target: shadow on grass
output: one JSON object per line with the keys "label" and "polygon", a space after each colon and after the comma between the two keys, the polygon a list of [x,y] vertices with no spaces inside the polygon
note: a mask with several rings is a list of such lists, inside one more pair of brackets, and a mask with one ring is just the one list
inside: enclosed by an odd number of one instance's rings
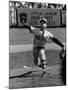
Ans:
{"label": "shadow on grass", "polygon": [[41,77],[46,76],[50,74],[51,73],[46,73],[42,76],[43,72],[41,74],[37,73],[38,74],[32,74],[32,71],[29,72],[21,75],[15,76],[8,77],[10,78],[8,79],[20,78],[33,77]]}

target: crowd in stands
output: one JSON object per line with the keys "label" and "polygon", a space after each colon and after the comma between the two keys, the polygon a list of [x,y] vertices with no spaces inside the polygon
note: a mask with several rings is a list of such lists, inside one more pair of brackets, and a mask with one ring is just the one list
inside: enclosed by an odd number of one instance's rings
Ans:
{"label": "crowd in stands", "polygon": [[15,25],[16,23],[16,8],[41,8],[39,9],[46,8],[44,9],[50,8],[55,9],[56,8],[57,9],[66,10],[66,4],[55,4],[51,3],[53,4],[49,3],[45,3],[35,2],[31,2],[17,1],[9,1],[9,17],[10,15],[9,19],[10,17],[9,21],[10,19],[10,24],[11,24]]}
{"label": "crowd in stands", "polygon": [[59,9],[66,10],[66,4],[55,4],[51,3],[53,4],[49,3],[45,3],[35,2],[30,2],[18,1],[10,1],[9,3],[10,7],[25,8],[54,8]]}

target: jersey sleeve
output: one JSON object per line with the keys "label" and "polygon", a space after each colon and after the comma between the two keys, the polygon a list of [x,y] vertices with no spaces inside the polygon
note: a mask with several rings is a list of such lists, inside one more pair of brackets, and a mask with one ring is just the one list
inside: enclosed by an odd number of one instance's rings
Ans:
{"label": "jersey sleeve", "polygon": [[53,38],[53,34],[47,31],[45,31],[44,36],[44,38],[51,39],[49,38]]}
{"label": "jersey sleeve", "polygon": [[31,30],[33,34],[38,36],[42,36],[44,34],[39,30],[41,29],[36,28],[31,26]]}

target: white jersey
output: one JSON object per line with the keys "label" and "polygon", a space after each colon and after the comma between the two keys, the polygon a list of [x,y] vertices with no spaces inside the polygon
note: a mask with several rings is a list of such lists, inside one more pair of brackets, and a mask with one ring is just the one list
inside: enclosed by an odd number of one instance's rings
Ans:
{"label": "white jersey", "polygon": [[52,34],[48,31],[44,29],[44,34],[43,31],[39,30],[41,29],[38,30],[34,29],[34,33],[33,31],[34,37],[33,46],[36,47],[45,47],[48,40],[48,39],[53,37],[53,34]]}

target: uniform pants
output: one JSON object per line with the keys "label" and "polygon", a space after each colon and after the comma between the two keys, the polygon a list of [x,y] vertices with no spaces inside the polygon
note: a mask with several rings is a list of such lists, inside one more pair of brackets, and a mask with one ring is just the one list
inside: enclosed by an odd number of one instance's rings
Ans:
{"label": "uniform pants", "polygon": [[41,64],[42,68],[45,68],[46,66],[46,61],[45,48],[43,47],[34,47],[33,49],[33,53],[34,61],[35,65],[39,65],[40,66]]}

